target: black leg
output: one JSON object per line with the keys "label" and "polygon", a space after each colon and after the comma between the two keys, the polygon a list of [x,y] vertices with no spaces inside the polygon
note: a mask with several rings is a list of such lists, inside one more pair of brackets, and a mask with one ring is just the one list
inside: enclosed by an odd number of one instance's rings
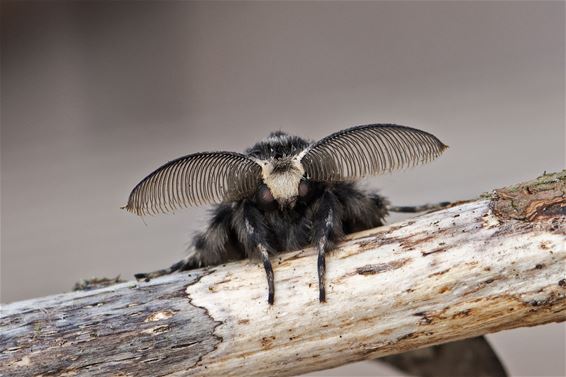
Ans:
{"label": "black leg", "polygon": [[319,247],[318,252],[318,261],[317,265],[318,269],[319,293],[319,302],[326,302],[325,281],[325,273],[326,269],[325,258],[325,251],[324,247]]}
{"label": "black leg", "polygon": [[260,251],[262,258],[263,264],[266,274],[268,285],[268,303],[273,306],[274,302],[274,276],[271,261],[270,263],[269,255],[265,247],[261,244],[257,246]]}
{"label": "black leg", "polygon": [[268,303],[272,306],[274,303],[274,275],[272,265],[270,261],[269,256],[271,250],[268,245],[267,240],[267,230],[264,221],[264,217],[258,209],[248,202],[245,202],[243,208],[243,222],[246,238],[241,240],[247,249],[250,256],[259,256],[263,264],[266,274],[268,286]]}
{"label": "black leg", "polygon": [[442,202],[431,204],[427,204],[416,206],[388,206],[388,210],[392,212],[405,213],[416,213],[428,211],[433,211],[442,209],[449,206],[452,202]]}
{"label": "black leg", "polygon": [[326,266],[325,257],[326,250],[328,249],[329,237],[333,229],[334,221],[334,211],[330,206],[325,214],[323,223],[319,225],[317,242],[318,255],[317,264],[319,288],[319,302],[326,302],[325,279]]}
{"label": "black leg", "polygon": [[195,258],[193,252],[180,261],[174,264],[168,268],[163,269],[154,271],[149,273],[138,273],[134,275],[137,280],[143,280],[147,282],[152,279],[178,271],[181,271],[200,267],[200,265]]}
{"label": "black leg", "polygon": [[325,277],[326,268],[325,253],[332,248],[335,241],[342,236],[342,226],[340,218],[340,213],[336,213],[340,210],[340,205],[335,195],[328,191],[323,194],[320,201],[319,208],[315,217],[314,228],[315,242],[318,252],[317,266],[318,270],[319,294],[319,302],[326,302]]}

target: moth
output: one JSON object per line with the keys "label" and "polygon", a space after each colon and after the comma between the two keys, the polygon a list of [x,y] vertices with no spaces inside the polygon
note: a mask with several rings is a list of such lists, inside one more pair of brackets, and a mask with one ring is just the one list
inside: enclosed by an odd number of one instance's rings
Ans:
{"label": "moth", "polygon": [[447,146],[430,133],[410,127],[392,124],[371,124],[344,129],[315,142],[279,131],[271,133],[268,137],[249,148],[243,154],[234,152],[205,152],[190,154],[168,162],[151,173],[134,187],[124,208],[138,216],[170,212],[183,207],[210,204],[216,204],[208,228],[195,236],[188,254],[185,258],[166,269],[135,275],[137,279],[151,279],[165,274],[247,258],[261,261],[266,272],[268,289],[268,304],[274,304],[274,277],[270,256],[282,252],[300,249],[312,245],[318,250],[317,265],[320,303],[326,301],[325,280],[325,255],[347,234],[383,225],[388,212],[386,199],[375,193],[368,194],[357,187],[356,182],[365,177],[378,175],[430,161],[440,156]]}

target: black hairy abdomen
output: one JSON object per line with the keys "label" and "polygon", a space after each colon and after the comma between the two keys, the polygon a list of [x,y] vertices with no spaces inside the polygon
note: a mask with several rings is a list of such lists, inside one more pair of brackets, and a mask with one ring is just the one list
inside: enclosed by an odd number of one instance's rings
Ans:
{"label": "black hairy abdomen", "polygon": [[372,228],[383,225],[387,213],[386,200],[377,194],[367,194],[359,189],[352,183],[339,183],[329,184],[312,182],[307,197],[298,200],[294,208],[283,211],[276,207],[263,207],[252,199],[247,199],[233,203],[220,205],[214,208],[212,218],[207,229],[194,237],[193,244],[195,257],[203,265],[215,265],[229,261],[247,258],[255,259],[260,258],[249,235],[249,226],[253,225],[254,231],[262,234],[269,252],[273,254],[301,249],[312,245],[317,236],[313,232],[315,221],[326,221],[317,217],[322,202],[321,198],[326,192],[335,199],[332,205],[336,218],[333,222],[334,232],[329,242],[336,244],[343,235]]}

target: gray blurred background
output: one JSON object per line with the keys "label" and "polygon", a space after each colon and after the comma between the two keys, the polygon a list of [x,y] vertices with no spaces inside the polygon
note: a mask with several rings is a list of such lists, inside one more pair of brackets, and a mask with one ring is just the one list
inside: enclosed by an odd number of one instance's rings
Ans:
{"label": "gray blurred background", "polygon": [[[25,2],[2,1],[1,18],[1,303],[67,291],[81,278],[118,275],[130,279],[132,274],[167,266],[182,256],[193,232],[206,224],[206,209],[190,209],[171,216],[138,218],[119,209],[136,183],[160,164],[182,155],[203,150],[241,150],[275,130],[280,129],[315,139],[349,126],[375,122],[390,122],[417,127],[435,134],[451,147],[440,159],[426,166],[367,181],[366,187],[380,189],[393,203],[403,205],[469,198],[488,190],[564,168],[565,3],[557,2],[408,2]],[[565,326],[557,324],[498,333],[488,336],[514,376],[564,376]],[[367,361],[315,375],[395,375],[392,371]]]}

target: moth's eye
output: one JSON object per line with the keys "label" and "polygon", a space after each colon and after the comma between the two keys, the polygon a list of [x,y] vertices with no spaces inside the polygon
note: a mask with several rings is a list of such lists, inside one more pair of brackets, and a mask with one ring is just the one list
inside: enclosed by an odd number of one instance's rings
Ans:
{"label": "moth's eye", "polygon": [[309,186],[307,182],[303,181],[302,180],[299,184],[299,189],[298,189],[300,198],[301,197],[304,197],[308,195],[309,191]]}
{"label": "moth's eye", "polygon": [[273,195],[268,187],[264,185],[262,185],[259,190],[259,200],[264,203],[270,203],[274,201],[274,199]]}

